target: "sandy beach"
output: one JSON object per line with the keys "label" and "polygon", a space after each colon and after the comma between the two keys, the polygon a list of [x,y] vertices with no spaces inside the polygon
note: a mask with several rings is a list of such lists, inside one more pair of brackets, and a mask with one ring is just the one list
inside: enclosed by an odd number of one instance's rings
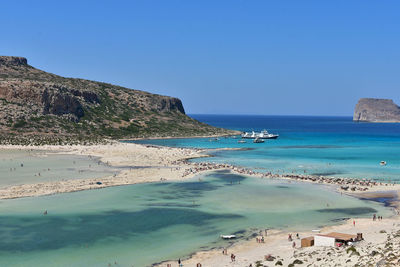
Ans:
{"label": "sandy beach", "polygon": [[[24,184],[0,188],[0,199],[5,199],[36,196],[95,189],[114,186],[165,181],[177,181],[190,178],[201,173],[218,170],[225,169],[238,174],[261,178],[270,178],[331,185],[337,190],[355,196],[360,192],[384,192],[389,191],[400,192],[400,185],[383,183],[368,182],[356,179],[337,178],[287,175],[257,172],[244,168],[227,164],[205,163],[190,163],[189,159],[205,157],[209,157],[206,149],[180,148],[166,147],[128,143],[113,142],[109,144],[86,146],[82,145],[64,146],[47,145],[43,146],[28,146],[6,145],[0,146],[0,150],[15,150],[40,151],[50,156],[55,153],[85,156],[92,158],[98,158],[103,164],[122,168],[111,176],[100,178],[72,179],[68,180],[30,184]],[[352,187],[354,191],[341,189],[342,185]],[[230,148],[222,148],[218,150],[234,150]]]}
{"label": "sandy beach", "polygon": [[[321,230],[321,234],[333,232],[352,234],[363,233],[364,240],[354,244],[355,252],[351,251],[347,252],[348,246],[338,248],[332,247],[312,247],[300,248],[300,241],[301,238],[315,235],[315,233],[310,232],[298,232],[300,238],[299,240],[295,237],[297,232],[291,232],[272,230],[268,230],[267,235],[263,232],[264,239],[264,243],[257,243],[255,237],[247,241],[239,242],[231,247],[227,247],[227,255],[223,255],[221,248],[210,251],[198,252],[189,259],[183,261],[183,266],[196,266],[199,262],[202,267],[235,266],[337,266],[399,266],[400,262],[400,224],[397,218],[385,218],[380,221],[373,221],[372,218],[355,219],[355,226],[353,226],[353,218],[341,225],[326,227]],[[165,262],[156,266],[166,266],[171,263],[171,267],[178,267],[177,261]],[[288,236],[289,232],[294,237],[292,241],[288,241]],[[235,262],[231,260],[230,254],[236,255]],[[293,248],[293,241],[296,243],[296,247]]]}
{"label": "sandy beach", "polygon": [[[361,198],[393,198],[392,206],[398,208],[398,203],[396,199],[400,191],[400,185],[376,184],[368,186],[368,192],[360,191],[349,192],[341,189],[339,182],[335,184],[329,179],[301,179],[297,177],[289,177],[258,173],[238,167],[223,164],[201,163],[189,163],[188,159],[208,156],[206,150],[163,147],[116,142],[108,145],[84,146],[42,146],[38,147],[16,146],[0,146],[1,150],[41,150],[50,155],[54,153],[80,155],[97,158],[109,166],[123,167],[120,171],[109,177],[58,181],[43,183],[12,186],[0,189],[0,198],[5,199],[45,195],[140,183],[145,183],[165,181],[179,181],[190,178],[200,173],[221,169],[227,169],[233,172],[260,178],[276,178],[294,180],[302,182],[330,184],[335,190]],[[400,238],[400,224],[396,215],[391,218],[385,218],[381,221],[374,221],[370,218],[356,219],[356,226],[353,226],[353,218],[343,224],[321,229],[321,233],[338,232],[352,234],[363,233],[365,240],[357,243],[355,246],[357,253],[347,253],[345,248],[312,247],[308,248],[300,248],[300,239],[293,238],[297,247],[292,247],[293,243],[287,241],[288,231],[269,229],[267,236],[263,232],[265,243],[257,243],[255,238],[240,241],[228,248],[227,255],[222,255],[222,248],[197,253],[183,261],[184,266],[195,266],[199,263],[203,266],[271,266],[280,265],[286,266],[297,261],[312,266],[373,266],[384,259],[387,265],[381,266],[395,266],[399,263],[400,255],[398,251]],[[172,262],[164,262],[158,266],[178,266],[177,261]],[[310,231],[298,233],[301,238],[315,234]],[[232,262],[229,255],[236,254],[236,261]]]}
{"label": "sandy beach", "polygon": [[79,145],[75,146],[42,146],[38,147],[32,146],[1,146],[0,149],[5,150],[39,150],[50,155],[56,153],[64,154],[85,155],[89,157],[97,157],[105,164],[117,167],[124,167],[113,175],[101,178],[78,179],[32,184],[19,185],[2,188],[0,190],[0,199],[14,198],[36,196],[93,189],[97,189],[105,187],[149,182],[172,181],[190,178],[194,175],[183,175],[188,172],[189,166],[182,162],[188,159],[207,156],[201,150],[174,148],[165,148],[150,146],[139,145],[130,143],[115,143],[106,145],[86,146]]}

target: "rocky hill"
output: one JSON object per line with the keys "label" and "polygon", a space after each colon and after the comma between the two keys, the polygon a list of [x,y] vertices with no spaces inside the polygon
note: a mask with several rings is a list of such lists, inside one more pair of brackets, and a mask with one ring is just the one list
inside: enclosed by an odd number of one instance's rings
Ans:
{"label": "rocky hill", "polygon": [[354,121],[365,122],[400,122],[400,107],[395,104],[392,99],[383,99],[365,98],[360,99],[355,108],[353,119]]}
{"label": "rocky hill", "polygon": [[107,139],[135,138],[140,137],[191,136],[225,134],[231,134],[232,131],[213,127],[197,121],[185,115],[184,109],[181,101],[177,98],[152,94],[144,91],[130,89],[105,83],[73,78],[66,78],[37,69],[29,65],[26,58],[16,57],[0,56],[0,139],[2,143],[22,143],[26,142],[35,143],[64,143],[93,141]]}

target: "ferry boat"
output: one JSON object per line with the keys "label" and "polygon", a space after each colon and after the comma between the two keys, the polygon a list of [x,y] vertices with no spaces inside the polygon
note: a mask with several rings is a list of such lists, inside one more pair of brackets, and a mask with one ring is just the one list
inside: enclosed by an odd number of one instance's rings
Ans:
{"label": "ferry boat", "polygon": [[250,134],[250,132],[243,132],[241,136],[242,138],[247,139],[253,139],[257,138],[266,139],[276,139],[280,136],[277,134],[272,134],[267,131],[268,130],[264,130],[259,133],[255,133],[253,130]]}

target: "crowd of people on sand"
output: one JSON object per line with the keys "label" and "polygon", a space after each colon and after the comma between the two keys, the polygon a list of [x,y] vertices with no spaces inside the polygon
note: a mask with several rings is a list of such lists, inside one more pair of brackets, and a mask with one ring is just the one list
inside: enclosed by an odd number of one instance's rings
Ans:
{"label": "crowd of people on sand", "polygon": [[265,243],[264,235],[267,236],[267,233],[268,229],[263,230],[265,231],[260,230],[258,234],[258,236],[256,236],[256,242],[259,243]]}
{"label": "crowd of people on sand", "polygon": [[271,172],[258,172],[244,168],[238,167],[230,164],[207,162],[192,163],[187,161],[183,162],[190,167],[184,171],[182,177],[190,175],[196,174],[200,172],[207,171],[223,169],[228,169],[240,174],[255,176],[262,178],[279,178],[311,182],[315,183],[330,184],[340,185],[340,189],[344,191],[366,191],[375,186],[388,186],[395,185],[394,183],[386,182],[380,182],[369,179],[345,178],[332,177],[320,176],[306,175],[292,174],[274,174]]}
{"label": "crowd of people on sand", "polygon": [[375,220],[382,221],[383,219],[383,217],[382,216],[378,216],[375,214],[373,214],[373,221],[377,221]]}

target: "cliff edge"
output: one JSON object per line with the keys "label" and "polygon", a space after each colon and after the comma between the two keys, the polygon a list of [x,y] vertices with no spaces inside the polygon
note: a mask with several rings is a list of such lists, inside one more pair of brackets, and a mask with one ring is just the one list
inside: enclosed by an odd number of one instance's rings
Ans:
{"label": "cliff edge", "polygon": [[353,120],[359,122],[400,122],[400,107],[395,104],[392,99],[385,99],[365,98],[361,98],[357,104],[354,111]]}
{"label": "cliff edge", "polygon": [[95,140],[114,139],[123,139],[143,137],[176,137],[233,134],[233,131],[212,127],[187,116],[182,103],[180,99],[172,97],[159,95],[100,82],[81,79],[63,77],[37,69],[29,65],[26,58],[20,57],[0,56],[0,143],[68,143],[85,140],[91,142]]}

